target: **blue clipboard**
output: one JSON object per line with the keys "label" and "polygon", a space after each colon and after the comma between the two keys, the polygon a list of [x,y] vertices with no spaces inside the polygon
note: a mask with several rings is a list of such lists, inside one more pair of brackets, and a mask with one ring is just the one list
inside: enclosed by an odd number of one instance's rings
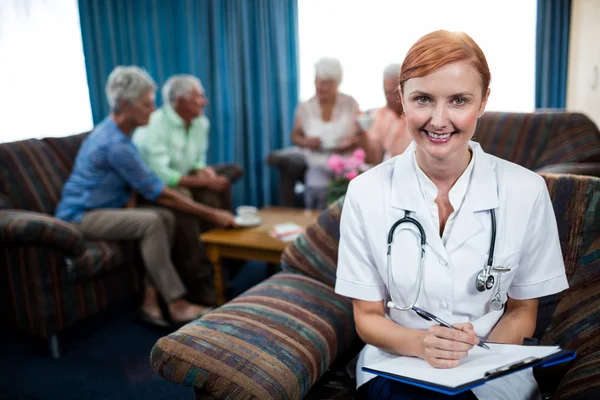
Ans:
{"label": "blue clipboard", "polygon": [[364,366],[361,370],[367,372],[380,376],[429,390],[452,396],[472,389],[482,385],[494,379],[511,374],[518,371],[539,366],[546,367],[570,361],[576,357],[576,351],[564,349],[542,358],[530,357],[518,362],[512,363],[487,372],[483,378],[455,387],[449,387],[411,378],[372,369]]}

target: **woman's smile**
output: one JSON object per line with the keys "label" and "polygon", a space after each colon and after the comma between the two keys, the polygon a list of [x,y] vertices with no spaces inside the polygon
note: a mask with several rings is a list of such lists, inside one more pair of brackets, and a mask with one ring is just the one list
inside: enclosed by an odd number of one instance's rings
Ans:
{"label": "woman's smile", "polygon": [[430,142],[438,144],[446,143],[450,141],[454,135],[454,134],[458,133],[457,131],[453,131],[444,133],[435,132],[423,129],[422,131]]}

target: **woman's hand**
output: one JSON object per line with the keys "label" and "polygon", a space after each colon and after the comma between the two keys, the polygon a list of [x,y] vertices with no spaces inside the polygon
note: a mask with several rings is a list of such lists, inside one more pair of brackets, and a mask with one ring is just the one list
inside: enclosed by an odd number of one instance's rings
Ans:
{"label": "woman's hand", "polygon": [[355,149],[360,146],[362,140],[359,134],[349,136],[345,137],[340,140],[336,149],[336,151],[343,152],[350,151]]}
{"label": "woman's hand", "polygon": [[318,137],[304,137],[303,142],[303,146],[308,148],[312,150],[317,150],[321,148],[321,139]]}
{"label": "woman's hand", "polygon": [[468,355],[468,353],[479,341],[471,323],[463,323],[453,325],[461,330],[456,330],[437,325],[430,326],[422,343],[422,351],[420,356],[432,366],[436,368],[453,368],[460,365],[460,360]]}

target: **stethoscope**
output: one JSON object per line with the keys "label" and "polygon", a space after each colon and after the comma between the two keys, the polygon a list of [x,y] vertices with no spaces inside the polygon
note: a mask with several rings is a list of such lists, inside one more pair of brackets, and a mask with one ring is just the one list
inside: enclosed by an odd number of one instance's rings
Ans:
{"label": "stethoscope", "polygon": [[[426,235],[422,225],[415,219],[410,216],[410,211],[406,211],[405,216],[393,224],[388,234],[387,255],[387,262],[388,284],[390,296],[390,300],[387,304],[389,308],[394,308],[403,311],[411,310],[417,302],[420,293],[423,280],[424,263],[425,257]],[[400,306],[394,299],[393,294],[394,280],[391,272],[392,258],[391,252],[396,228],[403,223],[409,223],[415,226],[419,230],[421,251],[420,260],[420,265],[417,280],[418,284],[416,294],[412,303],[407,306]],[[482,292],[490,290],[494,287],[495,281],[492,271],[501,273],[510,271],[510,268],[497,267],[493,267],[494,254],[496,234],[496,223],[495,210],[490,208],[491,226],[491,239],[487,264],[476,276],[475,286],[478,292]],[[492,309],[498,311],[502,310],[504,306],[500,292],[500,288],[498,284],[498,290],[491,302]]]}

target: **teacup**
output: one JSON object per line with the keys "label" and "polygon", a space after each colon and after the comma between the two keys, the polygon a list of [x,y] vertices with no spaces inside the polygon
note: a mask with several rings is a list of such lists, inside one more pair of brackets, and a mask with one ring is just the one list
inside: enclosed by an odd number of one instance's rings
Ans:
{"label": "teacup", "polygon": [[237,207],[236,212],[239,218],[244,221],[250,221],[255,219],[257,215],[256,215],[258,211],[258,208],[253,206],[244,205],[242,206]]}

